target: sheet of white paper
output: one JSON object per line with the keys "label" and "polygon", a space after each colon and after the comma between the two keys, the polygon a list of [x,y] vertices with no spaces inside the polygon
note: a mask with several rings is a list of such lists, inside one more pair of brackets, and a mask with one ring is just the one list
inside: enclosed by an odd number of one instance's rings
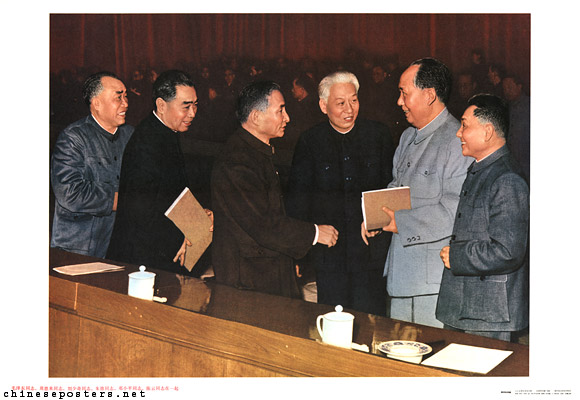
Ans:
{"label": "sheet of white paper", "polygon": [[494,368],[510,355],[514,352],[511,351],[499,350],[452,343],[432,356],[422,362],[423,365],[486,374]]}
{"label": "sheet of white paper", "polygon": [[113,265],[100,262],[94,262],[92,263],[88,263],[71,265],[52,268],[56,271],[63,274],[75,276],[76,275],[81,275],[95,273],[106,272],[125,269],[123,268],[125,267]]}

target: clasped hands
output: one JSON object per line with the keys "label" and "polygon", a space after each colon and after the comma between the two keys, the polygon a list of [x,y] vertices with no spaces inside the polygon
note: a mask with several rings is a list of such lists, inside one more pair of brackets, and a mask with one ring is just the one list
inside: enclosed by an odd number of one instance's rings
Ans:
{"label": "clasped hands", "polygon": [[[384,205],[381,210],[386,213],[390,218],[390,223],[382,228],[382,231],[386,231],[395,233],[399,233],[398,232],[397,226],[395,218],[395,212]],[[365,228],[364,222],[361,222],[361,235],[362,239],[367,246],[369,245],[368,238],[371,237],[375,237],[382,232],[379,230],[369,232]]]}

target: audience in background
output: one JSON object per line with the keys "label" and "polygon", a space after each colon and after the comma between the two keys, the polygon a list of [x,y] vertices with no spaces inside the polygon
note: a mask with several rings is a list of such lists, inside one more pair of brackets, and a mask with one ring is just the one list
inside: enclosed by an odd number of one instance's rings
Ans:
{"label": "audience in background", "polygon": [[504,97],[508,101],[509,107],[509,117],[510,123],[509,132],[507,136],[507,141],[510,151],[522,168],[523,172],[528,183],[530,182],[530,99],[523,89],[523,81],[513,74],[507,74],[502,81]]}
{"label": "audience in background", "polygon": [[452,115],[459,119],[467,106],[467,103],[470,98],[479,91],[476,81],[474,79],[473,74],[470,70],[465,70],[455,77],[455,80],[449,103],[447,106]]}

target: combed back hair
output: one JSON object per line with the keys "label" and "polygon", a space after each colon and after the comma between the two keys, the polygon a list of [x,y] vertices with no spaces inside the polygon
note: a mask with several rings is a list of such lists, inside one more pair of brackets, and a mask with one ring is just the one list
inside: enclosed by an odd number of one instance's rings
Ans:
{"label": "combed back hair", "polygon": [[476,94],[468,100],[468,106],[474,106],[476,107],[473,113],[481,124],[491,123],[499,137],[506,139],[508,135],[509,125],[509,112],[507,103],[501,98],[497,96],[489,94]]}
{"label": "combed back hair", "polygon": [[264,111],[268,108],[271,94],[275,91],[282,93],[281,87],[276,82],[270,81],[256,81],[245,86],[240,92],[237,101],[236,115],[240,123],[241,124],[245,123],[253,110]]}
{"label": "combed back hair", "polygon": [[318,86],[318,90],[319,98],[327,102],[329,96],[330,90],[333,85],[339,83],[350,83],[354,85],[357,94],[360,87],[359,82],[357,78],[353,73],[346,71],[338,71],[328,75],[322,79]]}
{"label": "combed back hair", "polygon": [[452,85],[452,75],[447,66],[438,60],[433,58],[425,58],[414,61],[409,66],[418,65],[419,67],[414,80],[415,87],[422,89],[434,88],[434,89],[439,100],[444,104],[448,103]]}
{"label": "combed back hair", "polygon": [[82,90],[82,96],[84,101],[86,105],[90,107],[90,104],[93,98],[99,95],[103,89],[102,78],[105,77],[110,77],[115,79],[120,80],[114,73],[106,71],[102,71],[91,75],[86,79],[83,85]]}
{"label": "combed back hair", "polygon": [[176,98],[177,86],[195,87],[194,83],[190,75],[185,72],[178,70],[169,70],[160,74],[153,84],[153,102],[156,111],[156,98],[162,98],[165,102],[169,102]]}

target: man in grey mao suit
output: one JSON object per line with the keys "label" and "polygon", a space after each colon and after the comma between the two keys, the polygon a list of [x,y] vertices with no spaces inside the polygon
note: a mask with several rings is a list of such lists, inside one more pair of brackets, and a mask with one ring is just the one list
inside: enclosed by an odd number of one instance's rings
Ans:
{"label": "man in grey mao suit", "polygon": [[[435,317],[437,297],[444,267],[439,256],[440,250],[449,243],[461,187],[472,159],[462,156],[460,140],[455,136],[460,123],[446,109],[451,85],[451,73],[443,63],[430,57],[413,62],[401,75],[399,85],[400,96],[397,103],[402,109],[411,126],[404,131],[394,157],[393,166],[393,180],[387,187],[410,186],[412,209],[393,212],[384,206],[383,211],[390,215],[392,222],[382,230],[394,232],[385,265],[384,274],[387,278],[387,290],[391,299],[390,318],[438,327],[444,326]],[[376,235],[363,230],[363,237]]]}
{"label": "man in grey mao suit", "polygon": [[476,161],[470,166],[462,190],[450,244],[442,249],[441,257],[445,265],[436,316],[448,328],[508,341],[512,332],[524,329],[528,324],[529,291],[528,248],[529,212],[529,190],[520,167],[510,153],[506,144],[506,136],[509,125],[507,104],[498,97],[490,95],[478,95],[470,99],[457,135],[462,140],[463,155],[474,157]]}

